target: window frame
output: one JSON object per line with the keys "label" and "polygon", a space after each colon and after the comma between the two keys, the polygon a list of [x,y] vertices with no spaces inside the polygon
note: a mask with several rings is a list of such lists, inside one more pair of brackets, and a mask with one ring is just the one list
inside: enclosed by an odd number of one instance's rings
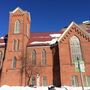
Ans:
{"label": "window frame", "polygon": [[13,41],[13,47],[12,45],[13,51],[16,51],[16,43],[17,43],[15,39]]}
{"label": "window frame", "polygon": [[90,86],[90,76],[84,76],[84,83],[85,81],[84,85],[86,86]]}
{"label": "window frame", "polygon": [[36,59],[37,53],[36,55],[36,50],[32,50],[32,55],[31,53],[32,57],[32,65],[36,66],[34,65],[36,65]]}
{"label": "window frame", "polygon": [[12,60],[12,69],[16,69],[17,60],[15,56],[14,56]]}
{"label": "window frame", "polygon": [[14,34],[16,34],[20,33],[20,21],[18,20],[16,20],[14,26]]}
{"label": "window frame", "polygon": [[81,46],[80,41],[78,37],[76,36],[72,36],[69,41],[70,46],[70,50],[72,62],[73,64],[77,59],[78,58],[80,59],[78,60],[83,60]]}
{"label": "window frame", "polygon": [[71,78],[71,85],[77,87],[75,86],[79,86],[78,77],[77,75],[73,75]]}
{"label": "window frame", "polygon": [[[31,78],[31,83],[34,87],[36,84],[36,77],[32,75]],[[33,82],[33,80],[34,80],[34,81]]]}
{"label": "window frame", "polygon": [[20,41],[18,38],[18,40],[15,40],[14,38],[12,46],[13,51],[19,51],[20,46],[19,48]]}
{"label": "window frame", "polygon": [[47,50],[43,49],[41,55],[42,53],[41,58],[41,63],[42,65],[46,65],[46,51]]}
{"label": "window frame", "polygon": [[19,42],[19,40],[16,40],[16,51],[20,50],[19,49],[20,40]]}
{"label": "window frame", "polygon": [[43,76],[43,86],[47,86],[48,85],[48,81],[47,76]]}
{"label": "window frame", "polygon": [[3,54],[1,50],[0,53],[0,62],[2,60]]}

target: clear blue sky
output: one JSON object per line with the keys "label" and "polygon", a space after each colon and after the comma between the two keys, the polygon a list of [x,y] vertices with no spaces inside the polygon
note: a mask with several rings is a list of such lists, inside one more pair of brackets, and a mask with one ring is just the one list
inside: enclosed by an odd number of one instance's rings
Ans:
{"label": "clear blue sky", "polygon": [[31,14],[31,32],[55,32],[59,31],[62,27],[68,26],[71,22],[71,21],[75,21],[77,23],[81,23],[82,21],[89,20],[90,18],[90,0],[0,0],[0,36],[7,34],[8,30],[9,20],[9,11],[13,11],[15,8],[19,6],[21,8],[30,12]]}

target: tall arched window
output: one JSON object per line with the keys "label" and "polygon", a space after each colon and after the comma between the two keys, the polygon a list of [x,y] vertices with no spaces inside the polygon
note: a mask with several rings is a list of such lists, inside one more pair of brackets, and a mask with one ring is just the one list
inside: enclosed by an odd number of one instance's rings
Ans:
{"label": "tall arched window", "polygon": [[13,40],[13,46],[12,47],[14,51],[18,51],[19,49],[19,42],[20,44],[19,40]]}
{"label": "tall arched window", "polygon": [[12,62],[12,69],[15,69],[16,67],[16,57],[13,57]]}
{"label": "tall arched window", "polygon": [[16,51],[20,50],[19,49],[19,42],[20,44],[19,40],[17,40],[16,45]]}
{"label": "tall arched window", "polygon": [[14,33],[20,33],[20,21],[18,19],[15,23],[14,29]]}
{"label": "tall arched window", "polygon": [[2,59],[2,51],[0,51],[0,62]]}
{"label": "tall arched window", "polygon": [[82,60],[82,55],[81,50],[80,43],[79,39],[75,36],[72,36],[70,39],[70,44],[71,54],[72,60],[73,62],[77,60],[77,59]]}
{"label": "tall arched window", "polygon": [[15,52],[16,49],[16,40],[13,40],[13,44],[12,47]]}
{"label": "tall arched window", "polygon": [[42,51],[42,65],[46,65],[46,52],[44,48]]}
{"label": "tall arched window", "polygon": [[32,52],[32,65],[36,65],[36,51],[34,49]]}

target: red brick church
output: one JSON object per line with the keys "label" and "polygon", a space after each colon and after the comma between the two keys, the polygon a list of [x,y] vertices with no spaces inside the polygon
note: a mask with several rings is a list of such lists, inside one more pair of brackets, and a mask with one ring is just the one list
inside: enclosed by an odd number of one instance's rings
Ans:
{"label": "red brick church", "polygon": [[59,31],[61,32],[43,32],[39,33],[31,32],[30,33],[31,21],[30,13],[19,8],[16,8],[16,9],[11,12],[10,11],[9,20],[9,27],[8,34],[0,38],[0,85],[5,85],[24,86],[29,85],[46,86],[51,85],[60,86],[64,85],[75,86],[79,86],[83,84],[85,85],[83,86],[90,86],[90,38],[90,21],[84,21],[84,22],[80,24],[76,24],[75,22],[71,22],[71,24],[67,27],[64,28]]}

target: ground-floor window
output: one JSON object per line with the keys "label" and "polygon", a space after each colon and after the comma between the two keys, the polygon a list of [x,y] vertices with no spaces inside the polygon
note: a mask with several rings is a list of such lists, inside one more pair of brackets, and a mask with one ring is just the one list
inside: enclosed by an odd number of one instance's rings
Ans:
{"label": "ground-floor window", "polygon": [[42,86],[47,86],[48,84],[47,76],[43,76],[42,79],[43,80],[40,80],[40,76],[34,77],[36,76],[31,76],[31,78],[29,84],[33,86],[40,86],[40,81],[42,84]]}
{"label": "ground-floor window", "polygon": [[90,76],[84,76],[84,85],[86,86],[90,86]]}
{"label": "ground-floor window", "polygon": [[36,84],[36,80],[34,76],[32,76],[31,79],[31,83],[34,87]]}
{"label": "ground-floor window", "polygon": [[47,77],[45,76],[43,76],[43,86],[47,86]]}
{"label": "ground-floor window", "polygon": [[73,77],[72,75],[71,82],[72,86],[78,86],[78,78],[75,74]]}

